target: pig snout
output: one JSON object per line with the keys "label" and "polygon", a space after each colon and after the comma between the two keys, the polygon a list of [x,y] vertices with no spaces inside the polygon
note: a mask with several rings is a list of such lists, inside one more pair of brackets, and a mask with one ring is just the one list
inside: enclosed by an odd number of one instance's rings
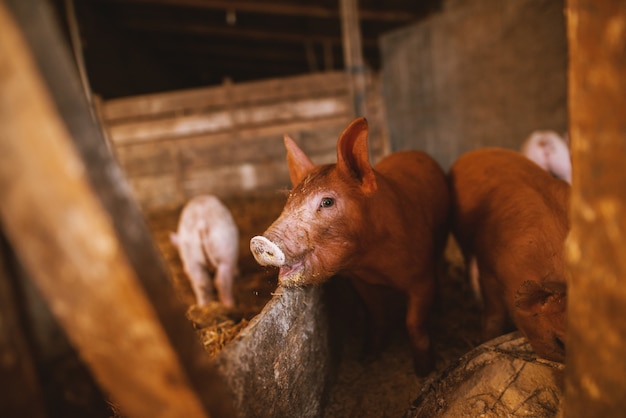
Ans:
{"label": "pig snout", "polygon": [[250,242],[250,248],[254,257],[259,264],[265,266],[273,266],[280,267],[284,265],[285,261],[285,256],[282,250],[274,243],[264,236],[254,236]]}

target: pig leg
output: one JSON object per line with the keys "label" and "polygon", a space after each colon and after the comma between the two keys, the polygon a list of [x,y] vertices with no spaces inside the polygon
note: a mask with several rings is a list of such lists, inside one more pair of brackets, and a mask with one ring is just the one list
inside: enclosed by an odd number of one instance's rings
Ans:
{"label": "pig leg", "polygon": [[428,286],[421,286],[412,290],[408,296],[407,306],[406,325],[412,349],[415,373],[420,376],[428,375],[434,364],[434,360],[428,327],[428,318],[434,296],[434,287],[431,280]]}
{"label": "pig leg", "polygon": [[481,304],[483,303],[482,297],[482,293],[480,287],[480,273],[479,273],[477,261],[475,257],[471,257],[467,266],[466,267],[468,273],[471,289],[475,299],[477,301]]}
{"label": "pig leg", "polygon": [[212,298],[212,294],[213,292],[211,284],[211,278],[204,265],[197,263],[185,263],[184,268],[185,271],[190,280],[193,291],[196,297],[196,302],[198,306],[206,306]]}
{"label": "pig leg", "polygon": [[482,337],[483,341],[490,340],[502,334],[505,328],[507,317],[507,308],[504,298],[501,296],[497,282],[492,276],[483,274],[481,278],[481,290],[483,295],[484,307],[482,322]]}
{"label": "pig leg", "polygon": [[221,263],[216,267],[215,282],[215,286],[217,289],[220,301],[226,308],[234,308],[235,305],[233,295],[233,282],[235,274],[232,267],[229,263]]}
{"label": "pig leg", "polygon": [[352,284],[364,303],[366,310],[365,331],[364,329],[365,340],[362,357],[377,357],[381,352],[383,343],[385,326],[385,309],[384,296],[378,286],[371,285],[360,280],[351,280]]}

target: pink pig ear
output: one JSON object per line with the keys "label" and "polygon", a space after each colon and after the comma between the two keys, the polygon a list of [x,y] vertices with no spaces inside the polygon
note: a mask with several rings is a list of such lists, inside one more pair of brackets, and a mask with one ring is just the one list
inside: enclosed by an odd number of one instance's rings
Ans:
{"label": "pink pig ear", "polygon": [[287,160],[289,173],[292,185],[294,187],[300,183],[308,173],[310,173],[315,167],[314,163],[309,158],[297,145],[294,140],[285,134],[284,139],[285,146],[287,150]]}
{"label": "pink pig ear", "polygon": [[337,168],[342,175],[351,178],[356,178],[361,184],[361,188],[366,195],[368,195],[376,191],[377,187],[375,175],[369,160],[367,141],[368,131],[368,124],[366,118],[360,117],[351,122],[339,137],[337,145]]}
{"label": "pink pig ear", "polygon": [[555,313],[562,312],[566,309],[566,284],[562,282],[551,281],[540,284],[533,280],[528,280],[522,283],[515,296],[515,306],[522,311],[533,313],[538,313],[539,311]]}

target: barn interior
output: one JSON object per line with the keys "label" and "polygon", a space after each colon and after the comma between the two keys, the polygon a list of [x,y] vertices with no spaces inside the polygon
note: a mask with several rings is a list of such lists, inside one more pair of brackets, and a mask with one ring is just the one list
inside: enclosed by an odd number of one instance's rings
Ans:
{"label": "barn interior", "polygon": [[[378,358],[364,360],[360,354],[366,325],[364,308],[348,282],[337,277],[318,288],[280,289],[275,269],[259,267],[249,251],[249,239],[263,232],[280,213],[291,188],[282,136],[291,136],[317,165],[336,162],[336,138],[353,118],[365,115],[369,124],[369,156],[373,164],[392,152],[418,148],[429,153],[446,171],[463,152],[493,146],[517,150],[534,130],[551,130],[572,137],[572,158],[576,171],[572,209],[573,249],[591,252],[594,263],[571,257],[572,276],[590,278],[571,282],[574,297],[592,292],[596,306],[610,299],[614,308],[624,293],[615,291],[625,267],[616,255],[624,247],[623,190],[624,123],[615,112],[623,104],[626,12],[623,6],[593,6],[593,1],[401,0],[266,0],[3,0],[0,56],[17,56],[2,71],[30,76],[24,91],[2,89],[2,141],[7,141],[1,180],[9,192],[2,213],[2,241],[0,350],[4,353],[0,415],[41,417],[256,416],[348,417],[419,416],[415,409],[461,360],[479,346],[480,303],[473,298],[460,251],[450,239],[440,273],[440,298],[432,318],[436,368],[427,378],[414,376],[401,302],[384,351]],[[230,311],[217,303],[199,309],[171,238],[185,202],[202,194],[215,194],[230,208],[239,229],[239,281],[234,285],[238,308]],[[613,364],[624,345],[623,323],[608,320],[613,311],[580,305],[571,309],[587,320],[570,321],[571,340],[582,348],[569,351],[565,370],[549,364],[550,399],[531,394],[507,413],[514,416],[540,411],[541,416],[608,416],[621,407],[626,367],[598,366],[592,390],[583,375],[585,357],[602,337],[581,332],[596,318],[615,337],[600,361]],[[20,145],[12,124],[38,118],[42,123],[24,122],[24,129],[41,129],[44,142],[31,141],[38,133],[26,130]],[[502,416],[500,398],[483,416]],[[604,34],[604,49],[593,44],[595,31]],[[572,16],[589,23],[580,34]],[[66,145],[53,149],[46,137]],[[588,58],[594,57],[599,69],[594,73]],[[592,151],[593,139],[607,145]],[[21,85],[6,76],[4,86]]]}

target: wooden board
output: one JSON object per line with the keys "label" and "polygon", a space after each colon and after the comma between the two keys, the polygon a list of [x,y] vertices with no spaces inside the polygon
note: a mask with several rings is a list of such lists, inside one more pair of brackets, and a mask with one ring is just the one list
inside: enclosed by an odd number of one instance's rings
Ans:
{"label": "wooden board", "polygon": [[[354,117],[350,90],[344,72],[329,72],[279,79],[237,84],[226,83],[222,86],[117,99],[103,102],[96,101],[104,130],[142,208],[148,211],[178,207],[197,194],[210,193],[226,198],[256,191],[265,191],[289,188],[283,136],[288,133],[316,163],[334,163],[337,137]],[[370,153],[374,162],[387,152],[379,78],[369,75],[366,101],[370,118]]]}
{"label": "wooden board", "polygon": [[19,300],[14,281],[16,277],[11,273],[8,263],[8,247],[4,237],[0,237],[0,357],[1,361],[0,374],[0,385],[6,389],[0,392],[0,414],[4,417],[9,418],[25,416],[36,418],[42,418],[46,417],[45,409],[31,348],[27,342],[27,335],[22,325],[24,321],[20,314],[19,305]]}
{"label": "wooden board", "polygon": [[187,416],[207,416],[209,409],[216,416],[233,414],[227,396],[208,362],[179,302],[172,295],[167,276],[139,211],[130,197],[125,183],[86,107],[75,72],[49,9],[32,0],[11,2],[12,11],[20,22],[26,22],[26,43],[4,4],[0,4],[0,25],[3,29],[0,45],[0,55],[12,57],[1,61],[0,135],[3,139],[0,155],[0,182],[3,192],[3,204],[0,209],[3,229],[25,268],[36,283],[55,315],[105,391],[111,395],[128,417]]}
{"label": "wooden board", "polygon": [[569,47],[569,106],[573,175],[571,211],[572,228],[566,248],[572,274],[568,291],[568,326],[565,395],[563,417],[606,417],[623,415],[626,408],[626,320],[626,171],[623,166],[626,159],[626,53],[626,4],[620,0],[598,2],[591,0],[570,0],[567,7]]}

